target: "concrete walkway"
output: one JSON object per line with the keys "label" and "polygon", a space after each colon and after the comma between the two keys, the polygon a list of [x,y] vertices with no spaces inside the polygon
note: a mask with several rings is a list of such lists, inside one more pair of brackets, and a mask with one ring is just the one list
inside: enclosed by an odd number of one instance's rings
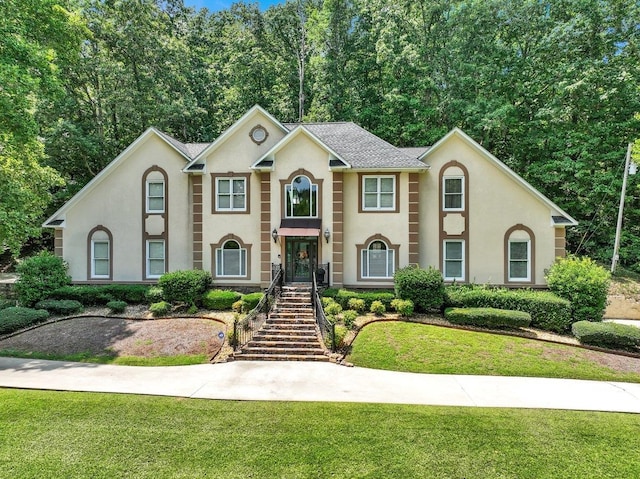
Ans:
{"label": "concrete walkway", "polygon": [[327,363],[295,362],[261,362],[239,361],[224,364],[164,367],[137,367],[9,358],[1,357],[0,362],[0,387],[76,391],[141,394],[224,400],[356,402],[489,407],[564,409],[640,413],[640,384],[557,379],[510,377],[418,374],[345,367]]}

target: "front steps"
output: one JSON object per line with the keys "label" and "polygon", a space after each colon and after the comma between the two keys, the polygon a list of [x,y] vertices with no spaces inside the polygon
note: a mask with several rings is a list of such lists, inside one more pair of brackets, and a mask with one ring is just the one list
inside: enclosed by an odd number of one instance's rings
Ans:
{"label": "front steps", "polygon": [[320,341],[316,326],[315,315],[311,299],[311,288],[307,286],[285,286],[272,311],[262,328],[256,332],[253,338],[239,352],[235,352],[233,356],[235,360],[269,360],[292,361],[330,361]]}

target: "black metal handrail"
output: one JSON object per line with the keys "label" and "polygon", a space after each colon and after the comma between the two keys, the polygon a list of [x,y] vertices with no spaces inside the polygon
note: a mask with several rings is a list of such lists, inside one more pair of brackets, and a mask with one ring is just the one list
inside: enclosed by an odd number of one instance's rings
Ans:
{"label": "black metal handrail", "polygon": [[336,352],[335,329],[335,324],[327,319],[324,310],[317,286],[316,275],[312,274],[312,289],[311,293],[312,301],[315,313],[316,322],[320,331],[324,344],[328,346],[332,352]]}
{"label": "black metal handrail", "polygon": [[277,298],[281,295],[283,283],[283,271],[281,267],[276,272],[269,287],[265,290],[265,294],[253,310],[251,310],[243,319],[235,319],[233,325],[233,334],[230,343],[234,350],[238,350],[252,339],[254,335],[263,325],[268,318],[269,313]]}

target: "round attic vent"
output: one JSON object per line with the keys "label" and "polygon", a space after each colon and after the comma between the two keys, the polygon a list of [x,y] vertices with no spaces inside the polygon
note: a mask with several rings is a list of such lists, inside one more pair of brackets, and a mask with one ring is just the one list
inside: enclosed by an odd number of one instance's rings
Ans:
{"label": "round attic vent", "polygon": [[262,144],[266,140],[268,136],[268,132],[262,125],[257,125],[250,131],[249,135],[252,141],[258,145]]}

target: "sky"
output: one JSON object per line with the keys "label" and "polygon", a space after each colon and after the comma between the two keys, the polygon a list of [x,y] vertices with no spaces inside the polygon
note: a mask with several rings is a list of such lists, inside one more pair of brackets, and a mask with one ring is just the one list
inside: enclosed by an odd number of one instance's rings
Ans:
{"label": "sky", "polygon": [[[236,3],[240,0],[233,1],[235,0],[184,0],[185,5],[194,7],[198,9],[205,7],[211,11],[216,11],[228,8],[230,7],[232,3]],[[242,0],[246,3],[258,3],[261,9],[264,10],[276,3],[283,3],[285,0]]]}

